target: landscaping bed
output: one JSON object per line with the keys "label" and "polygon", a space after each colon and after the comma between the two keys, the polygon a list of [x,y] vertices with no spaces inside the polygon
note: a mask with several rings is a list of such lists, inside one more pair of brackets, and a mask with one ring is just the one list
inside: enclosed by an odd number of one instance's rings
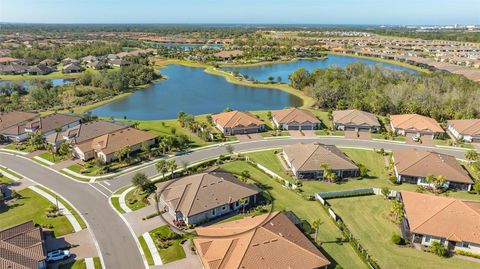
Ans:
{"label": "landscaping bed", "polygon": [[126,194],[125,198],[126,204],[129,208],[133,211],[143,208],[149,205],[149,203],[147,197],[149,195],[138,188],[135,188]]}
{"label": "landscaping bed", "polygon": [[149,232],[156,246],[163,263],[168,263],[185,258],[186,255],[182,246],[182,243],[187,244],[189,239],[194,236],[190,234],[177,234],[173,231],[172,231],[168,225],[164,225]]}

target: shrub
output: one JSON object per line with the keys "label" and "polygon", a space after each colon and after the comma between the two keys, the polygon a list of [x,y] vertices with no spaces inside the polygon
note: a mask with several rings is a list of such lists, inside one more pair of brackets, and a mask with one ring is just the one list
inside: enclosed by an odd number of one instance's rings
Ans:
{"label": "shrub", "polygon": [[435,254],[441,257],[446,257],[448,253],[448,251],[444,245],[436,241],[431,244],[431,251]]}
{"label": "shrub", "polygon": [[399,235],[398,234],[394,234],[393,236],[392,234],[391,240],[394,244],[399,245],[404,245],[404,243],[405,243],[403,238]]}
{"label": "shrub", "polygon": [[471,252],[459,250],[455,250],[456,254],[460,255],[467,256],[475,258],[480,259],[480,254],[476,254]]}
{"label": "shrub", "polygon": [[389,177],[389,181],[394,184],[397,184],[397,180],[396,176],[393,175]]}

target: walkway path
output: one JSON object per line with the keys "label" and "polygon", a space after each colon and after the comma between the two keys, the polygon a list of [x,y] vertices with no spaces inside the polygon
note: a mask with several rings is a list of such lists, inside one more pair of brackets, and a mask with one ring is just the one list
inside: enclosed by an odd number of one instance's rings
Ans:
{"label": "walkway path", "polygon": [[150,252],[153,259],[154,265],[162,265],[163,263],[157,249],[155,244],[152,238],[149,233],[150,232],[145,232],[142,236],[144,239]]}

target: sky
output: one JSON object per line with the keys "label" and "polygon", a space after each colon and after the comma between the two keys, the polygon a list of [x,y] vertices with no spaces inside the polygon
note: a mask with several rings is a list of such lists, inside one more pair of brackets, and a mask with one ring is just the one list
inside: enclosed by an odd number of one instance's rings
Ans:
{"label": "sky", "polygon": [[224,0],[72,0],[0,0],[0,22],[49,23],[236,23],[259,24],[363,24],[386,25],[435,25],[458,24],[465,25],[480,24],[480,0],[238,0],[234,1]]}

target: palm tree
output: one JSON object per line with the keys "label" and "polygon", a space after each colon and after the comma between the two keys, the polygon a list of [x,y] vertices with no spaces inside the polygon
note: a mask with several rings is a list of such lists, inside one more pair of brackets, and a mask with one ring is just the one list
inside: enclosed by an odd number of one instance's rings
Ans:
{"label": "palm tree", "polygon": [[323,177],[324,179],[328,177],[327,176],[329,172],[329,164],[325,163],[321,163],[320,166],[323,171]]}
{"label": "palm tree", "polygon": [[182,161],[181,164],[182,168],[186,173],[188,176],[189,172],[189,163],[186,161]]}
{"label": "palm tree", "polygon": [[313,221],[312,225],[315,230],[315,236],[314,241],[317,242],[318,234],[319,226],[324,223],[322,221],[320,218],[318,218]]}
{"label": "palm tree", "polygon": [[55,162],[55,153],[54,146],[52,144],[48,143],[47,142],[46,147],[47,151],[51,153],[53,161]]}
{"label": "palm tree", "polygon": [[168,161],[167,162],[167,166],[169,169],[171,173],[170,175],[173,180],[174,177],[174,173],[177,168],[177,165],[175,161],[174,160],[170,160]]}
{"label": "palm tree", "polygon": [[478,159],[479,157],[479,153],[478,153],[474,150],[470,150],[465,153],[465,158],[471,161],[474,161]]}
{"label": "palm tree", "polygon": [[165,177],[165,174],[168,168],[167,167],[166,161],[162,159],[163,160],[158,161],[155,166],[158,173],[162,174],[162,179],[166,178]]}

